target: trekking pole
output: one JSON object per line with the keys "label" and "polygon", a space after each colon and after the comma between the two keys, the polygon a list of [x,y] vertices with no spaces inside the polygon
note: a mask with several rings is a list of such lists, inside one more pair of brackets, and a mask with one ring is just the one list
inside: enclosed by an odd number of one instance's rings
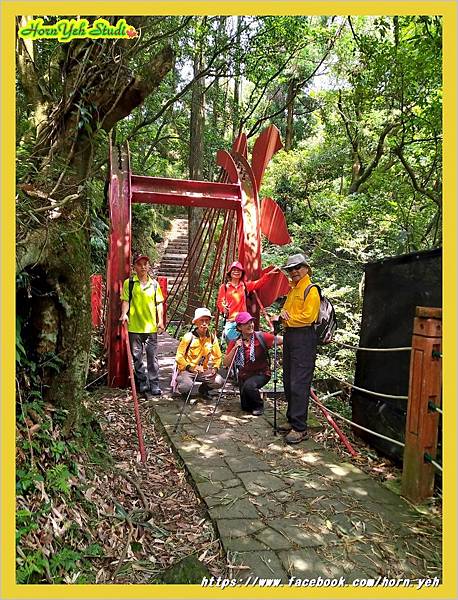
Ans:
{"label": "trekking pole", "polygon": [[137,436],[138,438],[141,462],[146,463],[146,454],[145,449],[140,415],[134,375],[133,368],[133,361],[128,334],[128,326],[126,320],[124,322],[126,333],[126,343],[128,363],[129,372],[129,376],[134,404],[134,409],[136,422]]}
{"label": "trekking pole", "polygon": [[278,347],[277,336],[279,332],[280,328],[280,319],[273,319],[274,341],[274,371],[273,375],[274,393],[274,415],[273,432],[276,437],[277,434],[277,353]]}
{"label": "trekking pole", "polygon": [[221,347],[225,342],[225,340],[224,331],[227,319],[226,313],[223,313],[222,325],[222,329],[220,341]]}
{"label": "trekking pole", "polygon": [[[172,432],[176,433],[181,422],[182,416],[183,418],[184,411],[189,400],[195,383],[199,374],[199,371],[196,371],[195,375],[193,378],[191,387],[184,402],[180,413]],[[199,366],[203,363],[206,357],[207,356],[204,356],[199,360],[198,365]]]}
{"label": "trekking pole", "polygon": [[271,332],[274,328],[273,323],[268,314],[258,295],[256,290],[253,290],[253,293],[256,300],[260,308],[260,310],[262,314],[265,318],[271,330]]}
{"label": "trekking pole", "polygon": [[226,377],[222,386],[214,408],[210,418],[210,420],[204,433],[208,433],[217,409],[219,405],[224,389],[226,385],[232,369],[238,350],[234,353],[234,355],[229,366],[228,371]]}

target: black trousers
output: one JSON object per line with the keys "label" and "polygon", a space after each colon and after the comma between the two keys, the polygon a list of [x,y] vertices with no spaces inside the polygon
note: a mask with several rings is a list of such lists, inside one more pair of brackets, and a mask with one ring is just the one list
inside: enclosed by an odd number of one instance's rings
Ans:
{"label": "black trousers", "polygon": [[270,377],[264,374],[259,374],[250,377],[243,382],[239,382],[239,386],[241,401],[241,406],[242,410],[251,412],[253,410],[259,409],[263,408],[263,402],[261,398],[259,390],[270,380]]}
{"label": "black trousers", "polygon": [[283,382],[286,399],[288,403],[287,418],[292,427],[298,431],[306,431],[310,390],[315,364],[317,345],[317,337],[314,327],[302,327],[300,328],[286,328],[283,341]]}

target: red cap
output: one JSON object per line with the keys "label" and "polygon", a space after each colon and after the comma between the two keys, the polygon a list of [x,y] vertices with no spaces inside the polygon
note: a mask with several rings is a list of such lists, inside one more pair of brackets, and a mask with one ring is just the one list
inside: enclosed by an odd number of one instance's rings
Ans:
{"label": "red cap", "polygon": [[148,256],[144,255],[139,255],[135,257],[133,261],[133,264],[135,264],[139,261],[143,259],[146,259],[149,263],[150,261],[150,260]]}

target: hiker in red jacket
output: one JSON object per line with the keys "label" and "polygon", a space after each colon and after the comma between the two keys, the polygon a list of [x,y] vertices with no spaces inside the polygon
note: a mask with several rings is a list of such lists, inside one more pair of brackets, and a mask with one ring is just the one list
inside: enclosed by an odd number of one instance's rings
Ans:
{"label": "hiker in red jacket", "polygon": [[217,308],[224,317],[226,322],[224,330],[225,338],[228,329],[234,329],[233,324],[237,315],[241,312],[247,312],[246,295],[249,293],[262,287],[268,280],[269,276],[278,271],[278,267],[262,275],[258,280],[248,281],[244,280],[245,271],[241,262],[235,261],[230,266],[226,274],[226,282],[221,285],[218,292],[217,301]]}
{"label": "hiker in red jacket", "polygon": [[236,327],[240,337],[235,341],[229,341],[227,352],[223,360],[223,365],[229,368],[235,355],[234,363],[237,369],[237,377],[240,393],[242,410],[257,416],[262,415],[264,411],[263,403],[259,390],[269,381],[271,376],[270,361],[268,351],[273,345],[276,336],[278,345],[283,344],[283,337],[265,332],[254,331],[254,319],[250,313],[243,311],[235,317]]}

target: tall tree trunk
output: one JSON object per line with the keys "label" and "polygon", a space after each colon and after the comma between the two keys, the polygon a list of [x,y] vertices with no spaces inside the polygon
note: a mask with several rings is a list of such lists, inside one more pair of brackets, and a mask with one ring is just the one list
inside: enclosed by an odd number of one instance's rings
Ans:
{"label": "tall tree trunk", "polygon": [[285,151],[289,151],[292,149],[294,133],[294,102],[296,94],[296,86],[297,80],[294,78],[290,80],[288,87],[287,100],[287,119],[286,124],[285,147]]}
{"label": "tall tree trunk", "polygon": [[237,15],[236,45],[237,51],[235,63],[234,90],[233,102],[234,106],[233,115],[233,123],[232,136],[234,141],[239,132],[240,96],[241,89],[240,58],[240,52],[241,50],[240,45],[241,39],[242,17]]}
{"label": "tall tree trunk", "polygon": [[[189,178],[195,180],[203,180],[204,141],[204,104],[205,100],[204,93],[204,78],[196,78],[203,67],[202,43],[198,40],[196,53],[194,57],[193,70],[195,79],[192,89],[190,125],[189,170]],[[203,209],[189,207],[188,212],[188,251],[189,255],[188,266],[188,275],[189,287],[186,314],[187,319],[192,318],[195,308],[200,305],[199,282],[199,271],[202,258],[196,251],[191,257],[191,246],[194,240],[199,234],[199,228],[203,215]],[[205,18],[199,19],[201,26],[204,22]]]}
{"label": "tall tree trunk", "polygon": [[[30,328],[27,333],[32,352],[39,354],[42,348],[59,358],[59,373],[50,373],[46,383],[46,399],[69,410],[68,428],[73,427],[81,414],[82,400],[88,365],[91,334],[90,283],[91,264],[90,243],[90,199],[87,185],[90,179],[93,150],[98,129],[110,130],[115,123],[132,112],[158,85],[172,67],[174,54],[168,46],[150,60],[148,77],[138,78],[132,75],[123,61],[123,45],[109,40],[78,40],[63,47],[62,70],[65,74],[63,94],[48,105],[46,125],[40,128],[43,119],[36,121],[38,136],[34,156],[35,169],[27,179],[18,185],[20,199],[35,203],[29,214],[35,215],[34,226],[18,229],[17,256],[17,270],[34,278],[34,288],[39,291],[29,299]],[[41,97],[31,85],[24,91],[33,104],[32,111],[41,110]],[[47,337],[46,326],[50,322],[55,324],[53,338]],[[35,73],[38,67],[32,62],[29,66]],[[45,304],[39,298],[44,295],[48,298]],[[21,79],[29,74],[19,71]]]}

